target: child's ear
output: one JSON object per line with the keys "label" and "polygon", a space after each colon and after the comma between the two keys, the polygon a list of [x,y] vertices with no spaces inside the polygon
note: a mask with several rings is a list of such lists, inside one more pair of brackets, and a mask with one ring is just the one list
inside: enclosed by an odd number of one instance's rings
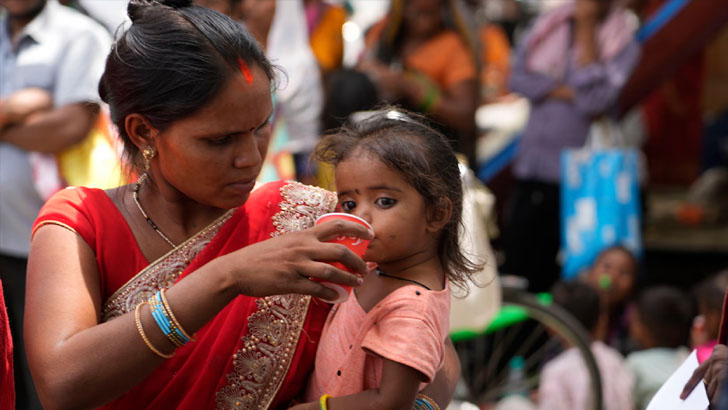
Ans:
{"label": "child's ear", "polygon": [[432,207],[428,212],[428,217],[426,229],[429,232],[434,233],[439,231],[449,222],[452,215],[453,207],[451,200],[446,197],[441,197],[436,206]]}

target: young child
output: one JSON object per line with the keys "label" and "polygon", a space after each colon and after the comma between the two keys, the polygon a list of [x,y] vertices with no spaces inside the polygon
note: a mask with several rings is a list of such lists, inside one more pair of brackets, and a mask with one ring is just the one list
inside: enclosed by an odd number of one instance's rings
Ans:
{"label": "young child", "polygon": [[728,289],[728,271],[722,271],[705,279],[698,283],[693,291],[694,300],[697,311],[697,315],[693,319],[690,337],[690,346],[697,350],[697,357],[700,364],[709,357],[718,341],[718,334],[720,326],[726,289]]}
{"label": "young child", "polygon": [[602,250],[597,257],[593,265],[585,274],[583,278],[586,282],[598,290],[603,302],[605,320],[601,321],[601,328],[596,331],[595,338],[604,341],[624,354],[631,349],[627,344],[628,334],[627,306],[635,287],[638,267],[638,262],[631,252],[622,245],[613,245]]}
{"label": "young child", "polygon": [[315,367],[305,394],[307,403],[294,407],[299,410],[411,409],[416,400],[425,400],[421,408],[437,408],[430,398],[417,395],[432,379],[443,362],[444,344],[449,328],[450,285],[462,286],[480,266],[462,253],[458,241],[463,196],[458,162],[447,140],[439,133],[425,125],[419,117],[403,111],[383,110],[353,127],[343,129],[340,133],[324,137],[315,151],[318,160],[335,166],[335,180],[341,211],[359,216],[371,224],[376,235],[369,245],[363,259],[378,264],[377,270],[364,277],[364,283],[353,291],[347,301],[333,307],[326,322],[316,356]]}
{"label": "young child", "polygon": [[[591,350],[596,360],[602,380],[604,410],[632,410],[632,396],[633,378],[619,352],[594,338],[601,316],[600,307],[602,303],[597,290],[583,282],[573,281],[571,282],[558,282],[552,290],[553,301],[575,317],[592,336]],[[563,352],[545,365],[541,377],[538,397],[540,410],[586,409],[589,403],[586,366],[575,347]]]}
{"label": "young child", "polygon": [[639,410],[645,409],[652,397],[689,354],[685,346],[687,342],[692,316],[691,308],[686,296],[678,289],[663,285],[650,288],[644,291],[638,299],[630,324],[630,332],[632,337],[640,346],[643,350],[636,351],[627,356],[627,363],[628,367],[635,377],[635,384],[633,394],[635,401],[635,408]]}

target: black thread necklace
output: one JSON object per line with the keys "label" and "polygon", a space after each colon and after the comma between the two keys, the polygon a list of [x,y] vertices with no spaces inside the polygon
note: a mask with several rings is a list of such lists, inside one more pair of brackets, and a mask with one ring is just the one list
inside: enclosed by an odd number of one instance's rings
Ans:
{"label": "black thread necklace", "polygon": [[429,291],[431,291],[431,288],[417,281],[411,279],[399,277],[394,275],[388,274],[382,271],[381,269],[377,268],[376,271],[377,275],[390,278],[413,283],[422,287],[428,290]]}
{"label": "black thread necklace", "polygon": [[139,178],[134,188],[133,193],[133,199],[137,207],[142,215],[151,226],[159,235],[163,239],[173,248],[176,248],[176,246],[157,226],[151,219],[144,210],[140,204],[138,194],[141,187],[149,176],[145,171]]}

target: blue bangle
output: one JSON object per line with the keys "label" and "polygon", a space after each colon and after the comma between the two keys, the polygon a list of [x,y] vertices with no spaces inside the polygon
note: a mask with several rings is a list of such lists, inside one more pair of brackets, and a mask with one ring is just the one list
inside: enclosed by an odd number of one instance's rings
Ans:
{"label": "blue bangle", "polygon": [[157,324],[165,335],[171,332],[170,331],[168,323],[165,319],[160,306],[153,297],[149,302],[151,309],[151,313]]}
{"label": "blue bangle", "polygon": [[168,337],[174,337],[169,334],[173,333],[177,336],[173,336],[178,337],[180,341],[184,344],[188,343],[190,340],[181,330],[176,324],[177,323],[174,319],[171,312],[168,308],[168,305],[165,303],[163,291],[159,291],[156,295],[158,304],[162,310],[165,320],[169,327],[170,331],[167,335]]}
{"label": "blue bangle", "polygon": [[149,299],[149,303],[152,315],[160,329],[175,346],[180,347],[189,342],[188,338],[184,336],[170,320],[169,315],[161,299],[161,291],[160,291]]}
{"label": "blue bangle", "polygon": [[427,396],[423,394],[418,394],[414,403],[413,410],[441,410],[438,406],[432,399]]}

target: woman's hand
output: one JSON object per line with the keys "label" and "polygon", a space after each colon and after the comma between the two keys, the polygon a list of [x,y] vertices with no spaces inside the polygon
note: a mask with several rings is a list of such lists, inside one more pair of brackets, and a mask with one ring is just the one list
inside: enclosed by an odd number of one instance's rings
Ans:
{"label": "woman's hand", "polygon": [[704,383],[708,397],[712,405],[718,404],[718,394],[722,385],[726,378],[726,374],[728,371],[728,346],[720,344],[715,346],[709,358],[700,365],[693,373],[693,374],[686,384],[680,396],[681,399],[685,399],[695,387],[700,382]]}
{"label": "woman's hand", "polygon": [[[335,299],[337,295],[335,291],[309,279],[314,278],[350,286],[358,286],[363,281],[359,275],[367,274],[368,269],[364,261],[344,245],[326,242],[342,235],[354,236],[371,240],[375,235],[365,227],[355,222],[340,220],[333,220],[303,231],[290,233],[251,245],[223,257],[231,275],[237,293],[257,297],[293,293],[308,294],[326,300]],[[340,262],[356,274],[339,269],[327,262]]]}

